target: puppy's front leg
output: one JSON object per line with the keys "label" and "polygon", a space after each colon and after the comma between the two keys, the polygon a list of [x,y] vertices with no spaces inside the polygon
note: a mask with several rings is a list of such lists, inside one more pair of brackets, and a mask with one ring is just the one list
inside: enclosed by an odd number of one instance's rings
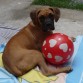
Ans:
{"label": "puppy's front leg", "polygon": [[[53,71],[53,69],[49,69],[48,65],[47,65],[43,56],[41,52],[34,50],[28,50],[26,54],[27,57],[24,58],[26,59],[23,59],[23,62],[21,62],[27,64],[27,66],[25,66],[26,67],[25,70],[27,71],[31,69],[35,66],[38,65],[40,68],[43,74],[47,76],[53,75],[57,75],[56,74],[65,72],[66,73],[70,72],[72,69],[69,65],[69,67],[57,68],[56,70],[56,67]],[[26,58],[28,57],[30,58],[28,59]],[[22,65],[18,66],[21,67],[21,66]],[[23,68],[22,66],[23,69],[24,71],[24,67]],[[28,55],[29,56],[27,56],[27,55]],[[31,59],[31,60],[30,61],[30,59]],[[28,70],[27,68],[28,67]]]}
{"label": "puppy's front leg", "polygon": [[35,55],[38,57],[39,56],[41,57],[37,58],[38,62],[38,64],[42,72],[45,76],[55,75],[61,73],[68,73],[72,71],[72,70],[71,66],[70,66],[59,68],[55,69],[57,68],[53,69],[50,69],[46,63],[44,58],[41,52],[39,55]]}
{"label": "puppy's front leg", "polygon": [[72,70],[71,66],[66,66],[68,67],[56,68],[58,69],[48,71],[48,73],[46,73],[46,76],[55,75],[61,73],[68,73],[72,71]]}

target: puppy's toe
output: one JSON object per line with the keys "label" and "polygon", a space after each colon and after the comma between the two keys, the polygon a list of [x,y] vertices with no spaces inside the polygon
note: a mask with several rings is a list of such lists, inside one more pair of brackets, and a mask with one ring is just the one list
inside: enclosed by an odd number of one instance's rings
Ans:
{"label": "puppy's toe", "polygon": [[73,67],[70,66],[66,67],[66,73],[69,73],[74,70],[71,68]]}
{"label": "puppy's toe", "polygon": [[76,40],[76,38],[75,37],[71,37],[71,39],[74,43]]}

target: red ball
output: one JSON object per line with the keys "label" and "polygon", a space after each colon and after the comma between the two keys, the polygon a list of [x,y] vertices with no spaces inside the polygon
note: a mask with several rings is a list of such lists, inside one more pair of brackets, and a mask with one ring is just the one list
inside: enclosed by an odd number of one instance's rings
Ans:
{"label": "red ball", "polygon": [[53,34],[47,37],[43,43],[42,48],[42,52],[44,55],[47,61],[51,63],[56,65],[57,64],[58,65],[68,62],[68,61],[71,57],[73,54],[74,50],[74,46],[72,41],[71,38],[64,34],[60,33],[57,33]]}

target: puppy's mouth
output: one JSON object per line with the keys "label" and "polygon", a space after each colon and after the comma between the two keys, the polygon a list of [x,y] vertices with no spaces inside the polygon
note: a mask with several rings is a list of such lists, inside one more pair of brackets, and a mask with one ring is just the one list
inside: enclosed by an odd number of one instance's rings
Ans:
{"label": "puppy's mouth", "polygon": [[55,23],[45,23],[45,24],[42,28],[43,31],[45,32],[49,31],[53,31],[55,29],[54,24]]}
{"label": "puppy's mouth", "polygon": [[55,29],[54,24],[54,19],[48,18],[46,18],[43,20],[40,19],[40,23],[42,27],[42,29],[44,32],[51,31]]}
{"label": "puppy's mouth", "polygon": [[52,27],[47,27],[43,28],[44,33],[45,32],[52,31],[56,28]]}

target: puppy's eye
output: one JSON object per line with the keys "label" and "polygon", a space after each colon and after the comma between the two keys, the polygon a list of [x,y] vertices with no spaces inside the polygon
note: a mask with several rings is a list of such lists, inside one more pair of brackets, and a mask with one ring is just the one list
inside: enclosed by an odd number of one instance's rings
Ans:
{"label": "puppy's eye", "polygon": [[44,21],[45,17],[43,15],[39,17],[40,21]]}
{"label": "puppy's eye", "polygon": [[48,16],[48,17],[53,19],[54,17],[54,15],[50,13]]}

